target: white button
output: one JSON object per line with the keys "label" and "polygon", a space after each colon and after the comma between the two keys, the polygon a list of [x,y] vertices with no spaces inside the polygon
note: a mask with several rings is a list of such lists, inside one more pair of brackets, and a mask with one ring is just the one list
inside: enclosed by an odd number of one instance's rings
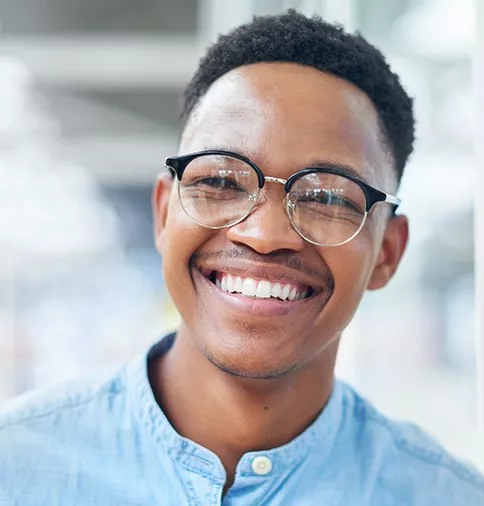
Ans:
{"label": "white button", "polygon": [[256,456],[252,462],[252,469],[256,474],[261,475],[265,475],[269,473],[272,469],[272,463],[270,459],[268,457],[264,456]]}

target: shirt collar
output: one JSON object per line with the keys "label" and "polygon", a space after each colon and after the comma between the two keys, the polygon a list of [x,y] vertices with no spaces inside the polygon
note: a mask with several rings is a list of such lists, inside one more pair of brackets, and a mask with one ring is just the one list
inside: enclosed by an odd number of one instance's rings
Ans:
{"label": "shirt collar", "polygon": [[[225,471],[219,458],[211,451],[177,433],[156,401],[148,378],[148,362],[166,352],[172,345],[176,334],[172,333],[163,338],[144,354],[133,361],[128,368],[128,387],[131,406],[144,428],[157,444],[164,448],[170,454],[171,458],[192,471],[209,476],[222,483],[225,481]],[[287,444],[270,450],[249,452],[242,457],[238,464],[236,473],[242,475],[252,474],[252,462],[255,457],[263,455],[272,461],[272,473],[283,473],[309,456],[310,452],[317,452],[319,463],[328,457],[338,433],[343,411],[343,391],[342,384],[335,380],[332,393],[325,407],[314,422],[298,436]]]}

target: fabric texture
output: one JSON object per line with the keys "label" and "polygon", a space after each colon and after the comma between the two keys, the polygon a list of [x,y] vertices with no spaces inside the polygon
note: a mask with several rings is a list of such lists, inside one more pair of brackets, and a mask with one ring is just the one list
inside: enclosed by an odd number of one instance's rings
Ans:
{"label": "fabric texture", "polygon": [[21,396],[0,409],[0,506],[169,506],[210,506],[214,505],[235,506],[321,506],[484,506],[484,480],[476,471],[453,458],[428,436],[412,425],[388,420],[344,382],[337,381],[328,404],[314,423],[287,445],[267,451],[246,453],[238,464],[234,483],[222,501],[225,471],[218,457],[210,451],[179,435],[173,428],[156,402],[148,378],[148,360],[166,351],[174,339],[173,334],[153,347],[150,352],[112,370],[50,389]]}

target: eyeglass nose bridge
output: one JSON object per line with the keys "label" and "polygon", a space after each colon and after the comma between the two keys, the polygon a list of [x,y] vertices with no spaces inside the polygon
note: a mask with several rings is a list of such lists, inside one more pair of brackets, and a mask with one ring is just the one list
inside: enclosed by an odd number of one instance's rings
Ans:
{"label": "eyeglass nose bridge", "polygon": [[[299,234],[299,231],[294,226],[289,209],[290,208],[294,208],[295,204],[288,198],[289,196],[286,191],[286,195],[283,201],[285,210],[290,222],[295,229]],[[286,188],[288,180],[282,178],[278,178],[264,175],[264,182],[268,181],[269,182],[273,182],[281,184]],[[258,193],[249,195],[249,198],[254,206],[257,201],[260,195]],[[253,209],[252,208],[246,217],[251,214]]]}
{"label": "eyeglass nose bridge", "polygon": [[276,182],[284,185],[285,186],[287,182],[287,180],[281,178],[277,178],[268,176],[264,176],[264,180],[267,181],[272,182]]}
{"label": "eyeglass nose bridge", "polygon": [[[264,182],[268,181],[277,183],[282,184],[285,188],[286,190],[287,182],[288,180],[281,178],[272,177],[268,176],[264,176]],[[283,201],[285,205],[286,212],[292,223],[292,221],[290,215],[288,211],[287,206],[294,207],[294,206],[293,202],[288,199],[287,189],[286,191],[286,196],[283,200]],[[256,201],[254,200],[257,200],[252,198],[251,200]]]}
{"label": "eyeglass nose bridge", "polygon": [[[295,208],[295,204],[289,199],[289,195],[286,189],[286,195],[283,201],[285,210],[291,224],[298,234],[301,235],[297,228],[295,226],[292,219],[291,215],[290,210]],[[282,184],[286,188],[288,180],[282,178],[278,178],[269,176],[264,176],[264,182],[268,181]],[[257,195],[250,195],[250,199],[255,203],[257,199]]]}

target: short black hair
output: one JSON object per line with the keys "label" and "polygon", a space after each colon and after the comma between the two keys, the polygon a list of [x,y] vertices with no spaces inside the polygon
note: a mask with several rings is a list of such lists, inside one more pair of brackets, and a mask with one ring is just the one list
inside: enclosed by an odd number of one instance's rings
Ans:
{"label": "short black hair", "polygon": [[413,149],[415,122],[413,112],[413,102],[402,86],[397,75],[393,73],[381,52],[358,33],[349,35],[340,25],[327,23],[318,16],[309,18],[291,8],[281,15],[254,17],[252,21],[239,27],[225,35],[221,35],[200,61],[198,69],[185,89],[182,105],[182,119],[185,124],[196,105],[210,87],[217,79],[235,68],[261,62],[289,62],[309,66],[340,77],[352,83],[366,94],[374,104],[379,115],[380,125],[393,158],[399,183],[407,160]]}

